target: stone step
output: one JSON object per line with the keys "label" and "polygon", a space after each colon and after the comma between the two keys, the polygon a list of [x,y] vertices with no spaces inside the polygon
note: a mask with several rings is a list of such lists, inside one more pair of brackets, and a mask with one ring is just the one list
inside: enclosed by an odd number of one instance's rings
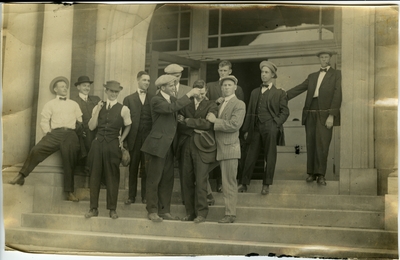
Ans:
{"label": "stone step", "polygon": [[106,217],[94,217],[88,220],[82,215],[38,214],[33,213],[22,215],[22,228],[42,228],[48,230],[64,230],[109,233],[119,234],[120,236],[129,235],[154,236],[160,236],[160,238],[173,236],[177,238],[186,239],[215,239],[237,241],[242,241],[242,243],[252,242],[275,243],[298,244],[306,244],[318,246],[349,246],[362,248],[389,249],[393,250],[397,248],[397,232],[374,229],[341,228],[331,227],[314,227],[310,226],[242,223],[238,222],[230,224],[221,224],[214,222],[206,222],[199,224],[194,224],[193,222],[171,221],[166,220],[160,223],[154,223],[147,219],[141,218],[129,218],[121,217],[116,220]]}
{"label": "stone step", "polygon": [[[384,213],[377,211],[334,210],[329,210],[293,208],[253,207],[245,207],[241,206],[237,208],[237,217],[236,222],[243,223],[289,225],[316,226],[357,228],[376,229],[384,229]],[[90,206],[88,201],[82,201],[78,203],[74,203],[67,201],[63,201],[58,207],[53,207],[51,211],[46,213],[59,214],[67,214],[82,216],[89,210]],[[122,203],[118,203],[117,212],[120,217],[129,218],[136,218],[147,219],[146,205],[139,203],[128,205]],[[216,222],[224,216],[225,208],[223,204],[209,206],[209,213],[207,217],[207,222]],[[187,214],[183,205],[171,205],[171,213],[182,218]],[[106,208],[106,202],[100,202],[98,208],[100,216],[107,217],[109,212]]]}
{"label": "stone step", "polygon": [[[242,256],[253,253],[263,256],[271,255],[276,256],[317,257],[342,258],[389,258],[393,259],[398,258],[398,251],[394,249],[382,249],[361,247],[357,247],[352,243],[348,246],[319,246],[316,244],[308,244],[304,242],[300,244],[295,244],[272,242],[268,243],[264,242],[248,242],[236,241],[229,238],[227,240],[220,238],[214,239],[190,238],[186,237],[182,238],[174,236],[160,236],[124,234],[101,232],[74,231],[60,230],[46,230],[35,228],[13,228],[6,231],[6,239],[10,244],[17,243],[22,246],[25,244],[30,245],[61,248],[74,248],[74,250],[86,250],[94,252],[98,254],[110,255],[125,253],[126,255],[165,256],[221,255]],[[146,229],[150,229],[155,231],[160,230],[159,226],[169,226],[170,223],[151,223],[147,221]],[[203,229],[203,223],[198,225],[188,223],[185,225],[179,224],[183,227],[191,224],[191,230],[198,230]],[[229,232],[234,233],[235,224],[224,226],[215,224],[224,229],[233,229]],[[111,220],[107,220],[103,223],[109,224]]]}

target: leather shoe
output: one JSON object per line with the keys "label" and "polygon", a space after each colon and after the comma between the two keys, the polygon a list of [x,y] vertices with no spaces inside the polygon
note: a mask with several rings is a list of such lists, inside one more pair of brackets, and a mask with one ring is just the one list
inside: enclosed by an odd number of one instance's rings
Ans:
{"label": "leather shoe", "polygon": [[67,192],[66,195],[66,200],[75,202],[79,202],[79,199],[76,197],[75,196],[72,192]]}
{"label": "leather shoe", "polygon": [[263,185],[261,193],[263,195],[267,195],[269,192],[269,185]]}
{"label": "leather shoe", "polygon": [[188,215],[181,219],[181,221],[192,221],[197,217],[193,214],[189,215]]}
{"label": "leather shoe", "polygon": [[152,221],[153,222],[161,222],[164,220],[160,217],[159,217],[157,213],[149,213],[148,215],[148,219]]}
{"label": "leather shoe", "polygon": [[88,213],[85,214],[85,218],[97,217],[99,213],[97,208],[94,208],[90,209]]}
{"label": "leather shoe", "polygon": [[175,216],[175,217],[173,216],[169,213],[165,213],[163,214],[159,214],[160,217],[165,220],[180,220],[179,217]]}
{"label": "leather shoe", "polygon": [[319,185],[323,185],[326,186],[327,185],[325,180],[324,176],[318,176],[317,182]]}
{"label": "leather shoe", "polygon": [[129,204],[135,203],[135,199],[128,199],[124,202],[126,206],[127,205],[131,205]]}
{"label": "leather shoe", "polygon": [[142,198],[142,204],[147,204],[147,200],[144,198]]}
{"label": "leather shoe", "polygon": [[306,178],[306,182],[312,182],[316,180],[318,178],[316,176],[312,174],[308,174],[308,177]]}
{"label": "leather shoe", "polygon": [[18,174],[13,180],[8,182],[8,183],[13,185],[17,184],[22,186],[24,183],[25,179],[24,175],[23,175],[20,173],[18,173]]}
{"label": "leather shoe", "polygon": [[222,219],[217,222],[220,223],[233,223],[235,221],[236,217],[237,216],[231,215],[225,215]]}
{"label": "leather shoe", "polygon": [[201,216],[199,216],[194,219],[194,223],[198,223],[205,222],[206,218],[205,220],[205,217]]}
{"label": "leather shoe", "polygon": [[239,186],[238,191],[239,192],[244,193],[242,192],[247,192],[247,185],[245,184],[243,184]]}
{"label": "leather shoe", "polygon": [[222,193],[222,184],[218,184],[217,188],[217,192],[220,193]]}
{"label": "leather shoe", "polygon": [[110,218],[115,219],[119,218],[118,217],[118,216],[115,210],[110,210],[110,214],[109,212]]}
{"label": "leather shoe", "polygon": [[210,207],[211,206],[215,204],[215,200],[212,194],[213,193],[211,193],[207,195],[207,203]]}

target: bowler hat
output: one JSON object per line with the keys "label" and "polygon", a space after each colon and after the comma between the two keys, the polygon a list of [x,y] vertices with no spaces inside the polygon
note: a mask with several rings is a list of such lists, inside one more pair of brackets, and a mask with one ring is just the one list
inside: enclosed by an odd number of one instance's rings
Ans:
{"label": "bowler hat", "polygon": [[165,73],[170,74],[175,73],[179,73],[183,71],[184,69],[184,68],[177,64],[171,64],[167,66],[164,70]]}
{"label": "bowler hat", "polygon": [[119,82],[112,80],[111,81],[107,81],[107,83],[102,85],[104,86],[104,87],[110,90],[117,91],[121,91],[123,88],[120,84]]}
{"label": "bowler hat", "polygon": [[322,54],[329,54],[331,57],[334,53],[335,55],[335,52],[330,50],[328,50],[324,49],[326,50],[322,50],[316,53],[317,58],[318,57]]}
{"label": "bowler hat", "polygon": [[211,133],[207,131],[197,130],[195,129],[194,143],[198,149],[204,152],[212,152],[216,150],[217,149],[214,137],[213,136],[211,131]]}
{"label": "bowler hat", "polygon": [[63,76],[59,76],[55,78],[51,81],[49,88],[51,93],[56,95],[56,92],[54,91],[55,85],[57,82],[61,81],[65,82],[67,86],[69,86],[69,82],[67,78]]}
{"label": "bowler hat", "polygon": [[88,83],[92,84],[94,82],[90,80],[88,76],[81,76],[77,79],[79,80],[74,84],[76,86],[83,83]]}
{"label": "bowler hat", "polygon": [[277,66],[273,63],[269,61],[262,61],[260,64],[260,69],[261,71],[264,66],[268,67],[271,71],[272,72],[273,72],[275,76],[272,78],[277,78]]}
{"label": "bowler hat", "polygon": [[168,83],[172,81],[175,81],[177,78],[175,76],[169,75],[163,75],[159,77],[155,82],[156,87],[159,88],[163,85]]}
{"label": "bowler hat", "polygon": [[226,76],[220,79],[219,81],[219,85],[221,86],[225,80],[230,80],[234,81],[235,85],[237,85],[238,81],[238,80],[235,76],[231,75],[227,75],[229,76]]}

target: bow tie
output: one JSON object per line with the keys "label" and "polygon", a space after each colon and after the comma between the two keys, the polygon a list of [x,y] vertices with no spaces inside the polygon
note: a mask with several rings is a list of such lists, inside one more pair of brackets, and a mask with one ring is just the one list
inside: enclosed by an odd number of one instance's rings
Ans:
{"label": "bow tie", "polygon": [[66,97],[59,97],[60,100],[66,101]]}
{"label": "bow tie", "polygon": [[327,72],[327,68],[324,69],[322,68],[321,67],[320,72]]}
{"label": "bow tie", "polygon": [[139,90],[139,93],[142,94],[146,94],[148,92],[144,90]]}

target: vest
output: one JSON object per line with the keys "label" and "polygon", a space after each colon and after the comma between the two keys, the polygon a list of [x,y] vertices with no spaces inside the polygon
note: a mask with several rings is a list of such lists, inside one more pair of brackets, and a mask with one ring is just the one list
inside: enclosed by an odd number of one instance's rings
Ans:
{"label": "vest", "polygon": [[124,123],[122,116],[121,117],[121,112],[123,105],[119,103],[117,103],[109,110],[106,109],[106,104],[104,105],[99,113],[97,130],[98,130],[96,137],[99,142],[102,142],[104,139],[107,142],[113,141],[114,139],[118,139],[120,130]]}
{"label": "vest", "polygon": [[151,129],[152,125],[151,110],[150,106],[150,102],[146,99],[144,104],[141,104],[142,107],[141,110],[140,116],[139,131],[144,131],[149,132]]}
{"label": "vest", "polygon": [[270,90],[265,91],[262,95],[261,91],[260,89],[260,93],[256,108],[256,114],[260,122],[263,123],[269,120],[273,119],[272,115],[271,115],[267,106],[268,106],[268,98]]}

